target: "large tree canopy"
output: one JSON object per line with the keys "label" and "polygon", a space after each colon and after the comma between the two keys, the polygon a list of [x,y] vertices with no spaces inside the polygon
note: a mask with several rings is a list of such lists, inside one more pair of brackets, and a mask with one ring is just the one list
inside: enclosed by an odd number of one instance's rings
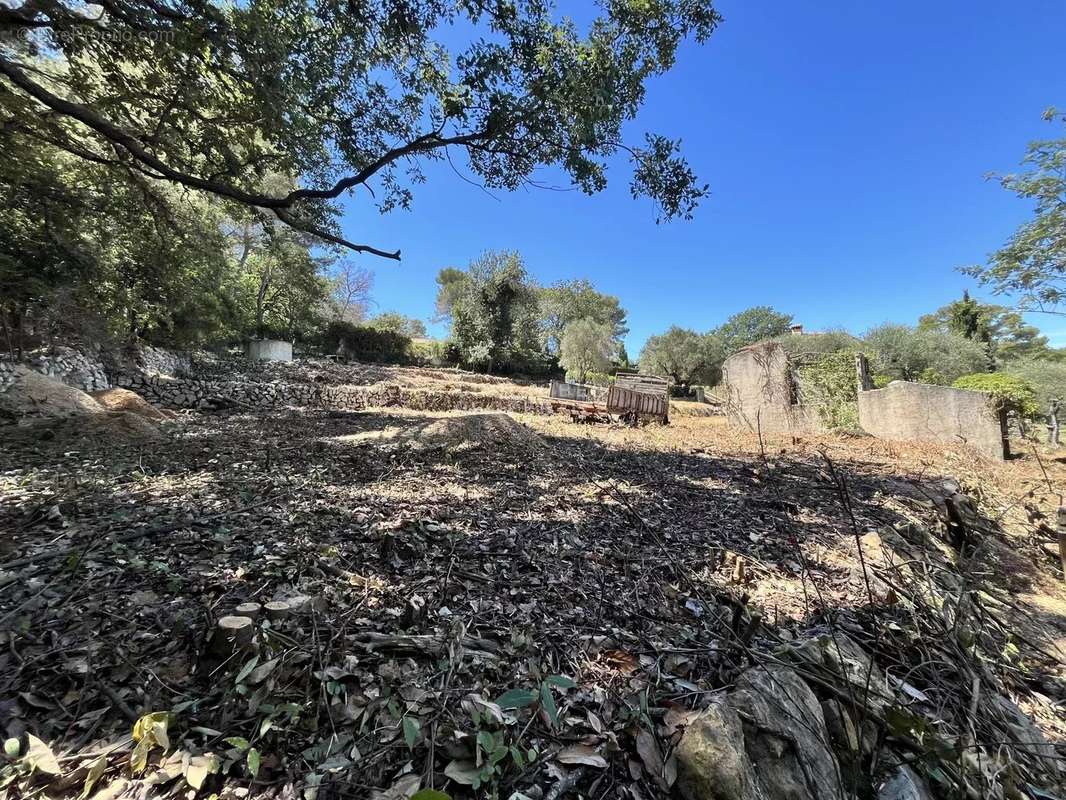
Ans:
{"label": "large tree canopy", "polygon": [[[453,158],[452,150],[464,152],[471,172],[488,187],[511,189],[533,182],[536,168],[561,167],[579,189],[592,193],[606,186],[606,160],[621,149],[633,160],[632,192],[655,200],[661,218],[688,217],[705,191],[670,140],[653,134],[637,147],[622,142],[622,125],[634,118],[644,98],[646,81],[672,67],[678,46],[689,35],[703,42],[720,21],[709,0],[611,1],[585,30],[556,16],[548,3],[505,0],[392,0],[355,3],[350,0],[105,0],[89,6],[73,0],[28,0],[18,7],[0,6],[0,128],[5,138],[51,144],[84,161],[120,166],[133,177],[163,180],[269,211],[293,227],[362,252],[399,259],[399,254],[342,237],[332,202],[349,192],[365,190],[382,211],[409,204],[425,159]],[[297,176],[298,184],[279,191],[262,188],[268,174]],[[468,33],[466,44],[449,49],[457,30]]]}
{"label": "large tree canopy", "polygon": [[[1064,313],[1063,304],[1066,299],[1066,137],[1030,143],[1024,162],[1029,169],[1023,173],[996,176],[1002,186],[1021,198],[1035,203],[1034,218],[1021,225],[1004,246],[992,254],[987,264],[969,267],[963,270],[993,288],[996,293],[1017,296],[1022,310]],[[1066,122],[1066,116],[1050,108],[1044,117],[1049,121]]]}
{"label": "large tree canopy", "polygon": [[731,316],[715,331],[729,354],[746,346],[780,336],[789,332],[794,318],[790,315],[781,313],[768,306],[754,306]]}
{"label": "large tree canopy", "polygon": [[673,325],[663,334],[652,336],[648,339],[639,356],[640,372],[667,376],[680,386],[685,387],[698,382],[713,384],[720,380],[720,367],[724,357],[723,343],[715,333],[703,334]]}
{"label": "large tree canopy", "polygon": [[540,290],[540,312],[543,319],[545,342],[549,352],[559,353],[564,332],[569,325],[581,320],[589,320],[608,328],[613,339],[621,339],[628,332],[625,309],[621,307],[619,298],[599,292],[587,279],[562,280]]}
{"label": "large tree canopy", "polygon": [[1050,354],[1047,337],[1041,334],[1038,328],[1025,322],[1021,314],[1003,306],[983,303],[970,297],[965,291],[962,298],[921,317],[918,326],[920,331],[932,330],[952,333],[981,343],[987,347],[991,366],[995,366],[995,361],[1006,361],[1026,357],[1044,357]]}

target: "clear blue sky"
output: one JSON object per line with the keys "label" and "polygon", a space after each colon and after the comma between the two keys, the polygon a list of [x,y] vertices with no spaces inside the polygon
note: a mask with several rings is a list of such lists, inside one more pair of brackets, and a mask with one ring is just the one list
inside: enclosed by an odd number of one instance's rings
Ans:
{"label": "clear blue sky", "polygon": [[[349,201],[343,227],[348,238],[404,251],[402,264],[360,257],[375,273],[377,307],[425,319],[433,314],[436,272],[443,266],[463,266],[486,249],[517,249],[539,282],[587,276],[600,290],[619,296],[631,320],[627,348],[634,357],[647,337],[674,324],[705,331],[740,309],[765,303],[792,314],[809,329],[843,327],[859,332],[886,320],[908,322],[958,296],[972,282],[954,268],[984,260],[1031,210],[983,175],[1016,169],[1028,141],[1062,133],[1040,118],[1045,107],[1066,104],[1066,4],[1060,0],[1030,0],[1015,4],[948,0],[900,2],[725,0],[718,6],[726,21],[705,46],[686,45],[673,72],[655,81],[628,138],[638,143],[646,129],[682,138],[685,155],[712,192],[692,221],[656,226],[652,204],[628,196],[628,168],[620,159],[607,190],[597,195],[531,189],[491,196],[460,178],[448,165],[429,165],[426,184],[416,187],[413,209],[382,216],[360,200]],[[1066,319],[1031,315],[1056,344],[1066,344]]]}

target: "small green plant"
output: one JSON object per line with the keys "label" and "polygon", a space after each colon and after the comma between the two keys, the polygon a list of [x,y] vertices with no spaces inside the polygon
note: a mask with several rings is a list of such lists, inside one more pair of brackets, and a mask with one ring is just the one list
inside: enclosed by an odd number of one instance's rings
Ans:
{"label": "small green plant", "polygon": [[510,770],[523,771],[541,755],[537,748],[526,743],[523,738],[529,725],[519,728],[515,712],[525,708],[534,708],[541,713],[552,728],[557,728],[560,720],[554,690],[575,688],[575,682],[566,676],[548,675],[536,689],[517,688],[508,690],[494,702],[488,702],[476,695],[468,695],[463,702],[464,709],[469,713],[474,729],[472,758],[452,760],[445,770],[445,774],[457,783],[470,786],[482,796],[497,797],[501,779]]}
{"label": "small green plant", "polygon": [[1040,412],[1033,386],[1022,378],[1002,373],[977,373],[960,377],[952,384],[953,388],[981,391],[990,394],[996,408],[1027,418],[1037,417]]}

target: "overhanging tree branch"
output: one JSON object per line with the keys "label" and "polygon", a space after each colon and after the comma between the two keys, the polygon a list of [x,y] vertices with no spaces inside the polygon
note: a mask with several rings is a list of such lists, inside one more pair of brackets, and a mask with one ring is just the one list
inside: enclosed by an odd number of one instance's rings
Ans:
{"label": "overhanging tree branch", "polygon": [[355,174],[340,180],[327,189],[299,189],[280,197],[251,193],[222,182],[210,180],[175,169],[149,150],[135,136],[88,108],[60,97],[31,79],[13,62],[0,57],[0,73],[19,89],[53,111],[77,121],[126,151],[140,164],[153,170],[160,177],[186,186],[233,200],[244,205],[256,206],[273,211],[282,221],[298,230],[358,252],[399,260],[400,251],[390,252],[367,245],[356,244],[300,220],[289,210],[300,201],[334,199],[346,191],[365,183],[387,166],[399,159],[453,145],[470,145],[488,137],[488,131],[483,131],[445,137],[436,132],[422,135],[404,145],[391,149]]}

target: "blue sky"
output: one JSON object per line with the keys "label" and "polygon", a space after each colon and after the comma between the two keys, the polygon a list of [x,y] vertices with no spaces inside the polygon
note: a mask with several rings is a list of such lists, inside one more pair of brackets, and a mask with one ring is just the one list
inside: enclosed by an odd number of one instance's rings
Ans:
{"label": "blue sky", "polygon": [[[972,282],[954,268],[984,260],[1030,213],[1029,207],[983,176],[1016,169],[1028,141],[1062,134],[1040,118],[1048,105],[1066,106],[1066,2],[1031,0],[1018,4],[908,0],[901,2],[723,0],[718,7],[726,21],[705,46],[685,45],[674,70],[651,85],[645,107],[626,134],[638,144],[645,130],[682,138],[685,155],[712,192],[691,221],[656,226],[651,202],[630,198],[626,163],[612,165],[608,190],[596,195],[531,189],[491,196],[444,165],[429,165],[426,184],[416,187],[413,209],[381,216],[361,199],[348,201],[343,225],[348,238],[403,252],[403,263],[360,257],[375,273],[377,310],[396,310],[425,320],[433,314],[436,272],[443,266],[463,266],[486,249],[518,250],[539,282],[586,276],[601,290],[619,296],[629,313],[628,351],[635,356],[646,338],[674,324],[705,331],[748,306],[767,304],[792,314],[809,329],[843,327],[859,332],[886,320],[909,322],[960,295]],[[1056,344],[1066,344],[1066,318],[1031,315]]]}

